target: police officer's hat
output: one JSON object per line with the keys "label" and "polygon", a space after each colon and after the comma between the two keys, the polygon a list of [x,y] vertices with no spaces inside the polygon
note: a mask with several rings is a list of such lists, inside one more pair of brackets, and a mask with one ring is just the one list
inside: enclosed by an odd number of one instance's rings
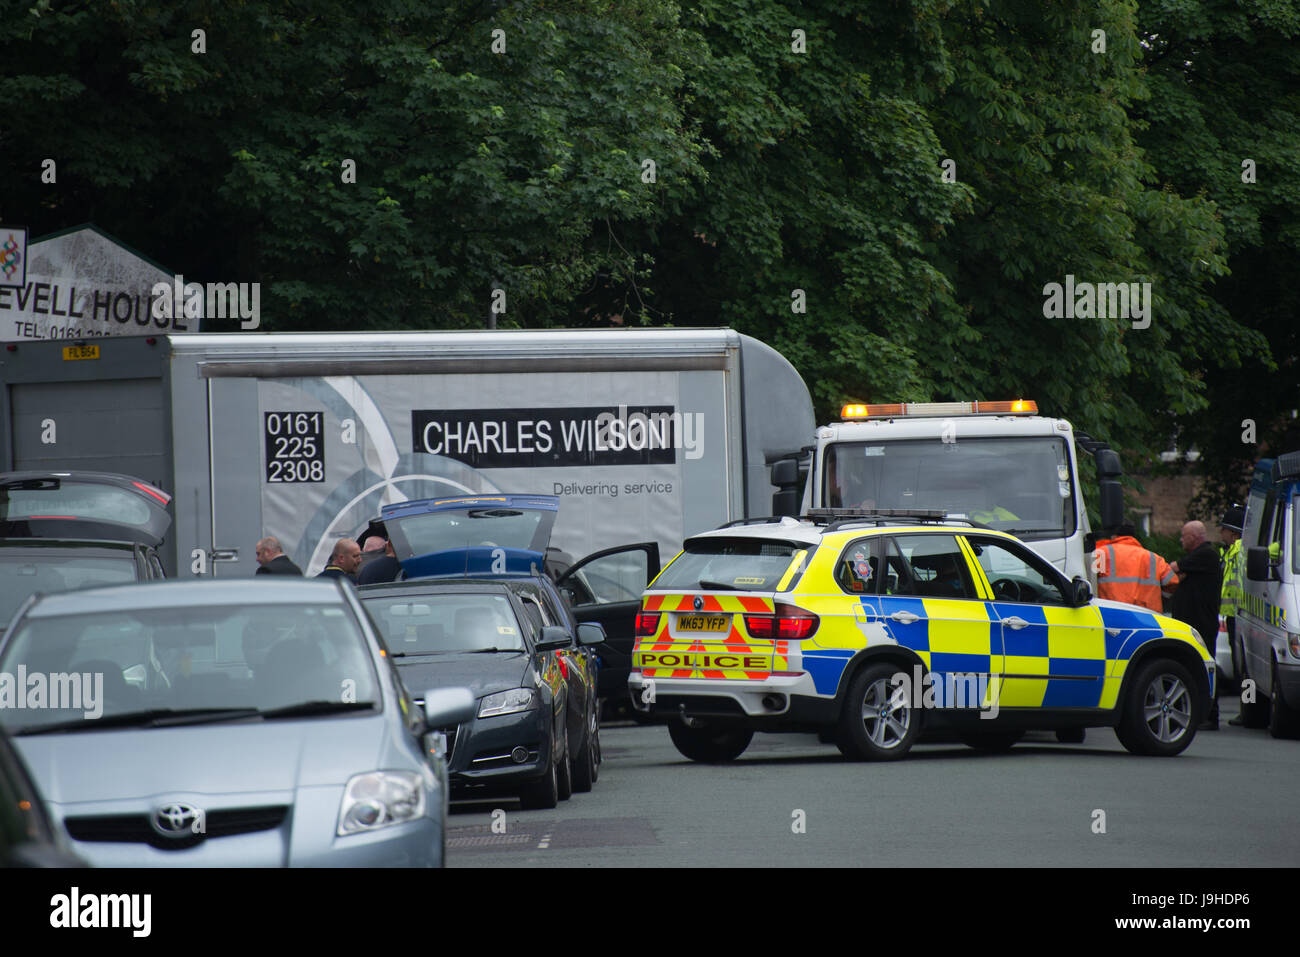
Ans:
{"label": "police officer's hat", "polygon": [[1244,508],[1238,505],[1234,505],[1226,510],[1220,523],[1220,527],[1241,533],[1244,520]]}

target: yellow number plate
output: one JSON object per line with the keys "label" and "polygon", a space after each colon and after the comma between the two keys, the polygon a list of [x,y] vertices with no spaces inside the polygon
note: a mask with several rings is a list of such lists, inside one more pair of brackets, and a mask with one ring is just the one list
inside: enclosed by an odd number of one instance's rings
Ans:
{"label": "yellow number plate", "polygon": [[68,346],[63,348],[62,353],[63,359],[67,361],[75,360],[100,359],[99,347],[96,345],[85,345],[83,346]]}
{"label": "yellow number plate", "polygon": [[723,632],[729,630],[729,616],[682,615],[677,620],[677,631]]}

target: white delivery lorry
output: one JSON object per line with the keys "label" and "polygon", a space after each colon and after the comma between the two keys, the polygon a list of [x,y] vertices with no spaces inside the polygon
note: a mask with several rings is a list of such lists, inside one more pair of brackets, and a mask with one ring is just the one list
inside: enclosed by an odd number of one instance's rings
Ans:
{"label": "white delivery lorry", "polygon": [[1241,545],[1245,556],[1243,595],[1236,619],[1237,658],[1250,685],[1243,687],[1242,723],[1255,728],[1267,724],[1273,737],[1300,738],[1300,515],[1300,450],[1257,462],[1248,497]]}
{"label": "white delivery lorry", "polygon": [[772,498],[775,515],[805,514],[819,508],[893,510],[899,514],[940,510],[1013,533],[1067,575],[1096,582],[1088,559],[1090,527],[1082,491],[1076,447],[1093,456],[1097,467],[1102,527],[1120,525],[1123,509],[1118,453],[1087,435],[1075,432],[1068,421],[1039,415],[1032,400],[878,404],[844,405],[841,422],[819,427],[806,457],[792,456],[773,464],[773,484],[781,490]]}
{"label": "white delivery lorry", "polygon": [[264,534],[279,537],[287,554],[309,575],[323,569],[333,538],[356,533],[387,504],[408,500],[497,492],[554,494],[561,500],[551,543],[574,557],[628,542],[656,542],[669,558],[685,536],[770,508],[769,461],[798,450],[816,425],[808,389],[790,363],[764,343],[728,329],[595,330],[167,335],[11,344],[0,358],[0,471],[93,469],[139,476],[173,494],[172,538],[160,550],[168,575],[251,576],[257,568],[253,546]]}

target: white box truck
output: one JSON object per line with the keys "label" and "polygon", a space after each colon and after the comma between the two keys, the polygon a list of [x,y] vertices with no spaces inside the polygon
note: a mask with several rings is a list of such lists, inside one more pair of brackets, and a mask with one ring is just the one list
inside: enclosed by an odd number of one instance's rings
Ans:
{"label": "white box truck", "polygon": [[161,552],[169,575],[250,576],[256,569],[254,543],[272,534],[307,575],[322,570],[334,538],[354,534],[387,503],[490,492],[547,493],[561,497],[552,543],[574,557],[628,542],[655,542],[671,556],[686,536],[744,516],[767,514],[771,498],[768,464],[805,444],[815,425],[809,391],[794,368],[769,346],[728,329],[587,330],[292,334],[200,334],[12,344],[0,356],[0,470],[89,469],[135,474],[173,494],[173,533]]}

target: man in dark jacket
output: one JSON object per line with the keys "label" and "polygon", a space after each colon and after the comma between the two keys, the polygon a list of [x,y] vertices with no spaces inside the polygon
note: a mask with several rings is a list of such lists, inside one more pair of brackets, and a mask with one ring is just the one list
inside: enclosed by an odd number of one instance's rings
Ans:
{"label": "man in dark jacket", "polygon": [[330,556],[329,562],[324,570],[315,577],[320,578],[345,578],[351,581],[355,581],[355,573],[361,562],[361,549],[357,542],[349,538],[340,538],[336,542]]}
{"label": "man in dark jacket", "polygon": [[[1170,566],[1180,577],[1172,599],[1171,616],[1192,626],[1201,635],[1213,661],[1218,631],[1218,613],[1221,593],[1222,575],[1218,552],[1207,540],[1204,524],[1199,521],[1189,521],[1183,527],[1180,540],[1187,553]],[[1219,719],[1217,699],[1211,701],[1209,712],[1200,730],[1218,730]]]}
{"label": "man in dark jacket", "polygon": [[302,575],[302,570],[283,553],[281,544],[275,537],[267,536],[257,542],[256,547],[256,558],[260,566],[254,574]]}
{"label": "man in dark jacket", "polygon": [[381,556],[365,564],[359,572],[357,580],[358,585],[378,583],[386,583],[396,581],[402,570],[400,562],[396,559],[393,545],[387,539],[380,539],[383,543],[383,552]]}

